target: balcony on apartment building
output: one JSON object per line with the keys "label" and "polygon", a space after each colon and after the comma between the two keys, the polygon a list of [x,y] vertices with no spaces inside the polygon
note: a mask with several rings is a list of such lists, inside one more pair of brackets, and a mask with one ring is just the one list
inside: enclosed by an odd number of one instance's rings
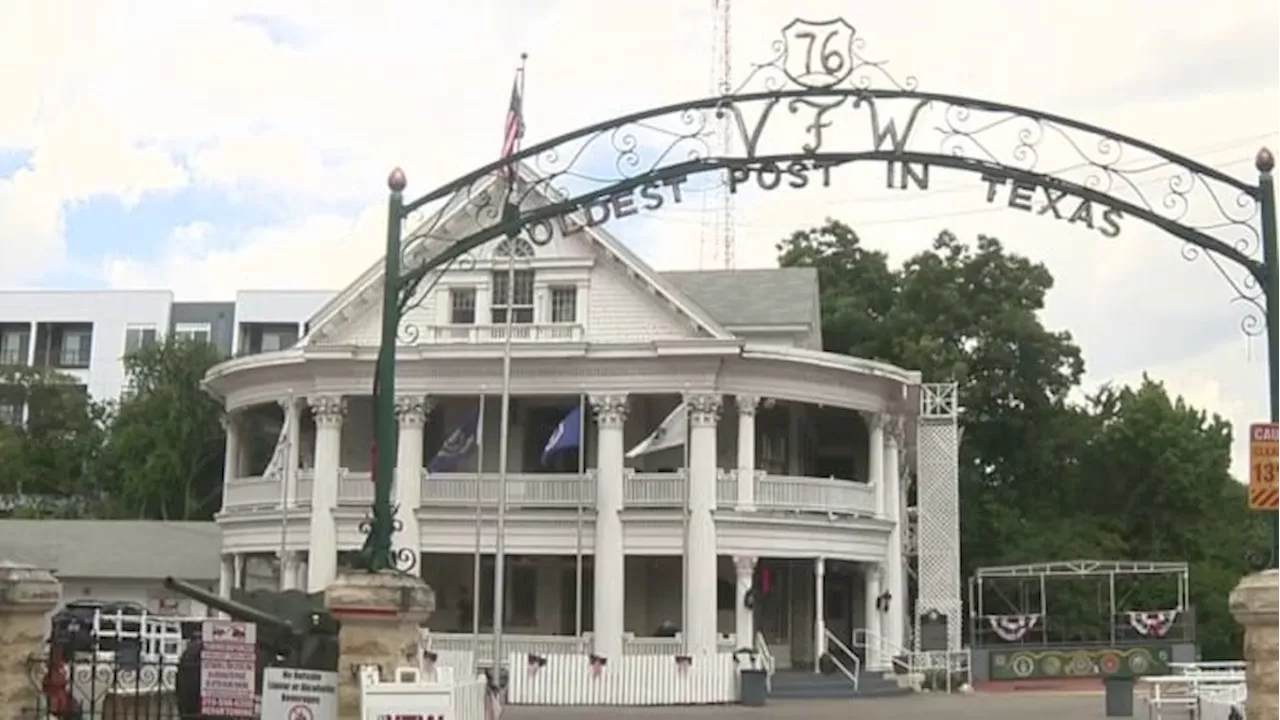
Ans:
{"label": "balcony on apartment building", "polygon": [[93,330],[93,323],[75,322],[61,323],[57,322],[37,323],[35,343],[34,366],[39,367],[65,369],[89,369],[92,350]]}
{"label": "balcony on apartment building", "polygon": [[296,344],[300,338],[301,329],[298,323],[290,322],[279,323],[257,322],[243,322],[239,324],[236,354],[240,356],[285,350]]}
{"label": "balcony on apartment building", "polygon": [[0,366],[28,365],[30,353],[31,327],[29,323],[0,323]]}

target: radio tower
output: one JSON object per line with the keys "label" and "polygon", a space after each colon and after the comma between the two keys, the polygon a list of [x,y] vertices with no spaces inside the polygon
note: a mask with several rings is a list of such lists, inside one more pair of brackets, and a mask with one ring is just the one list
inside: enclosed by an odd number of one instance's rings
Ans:
{"label": "radio tower", "polygon": [[[735,265],[735,251],[734,208],[733,197],[728,191],[726,178],[720,178],[719,183],[708,188],[704,197],[704,210],[712,210],[712,203],[718,201],[719,207],[714,208],[715,214],[704,221],[699,254],[699,266],[703,266],[707,253],[707,246],[711,245],[712,261],[721,260],[725,269],[733,269]],[[711,95],[727,95],[732,89],[731,82],[732,72],[731,49],[730,0],[713,0],[713,24],[711,76]],[[714,151],[719,155],[726,156],[732,153],[732,127],[728,113],[717,119],[717,134]]]}

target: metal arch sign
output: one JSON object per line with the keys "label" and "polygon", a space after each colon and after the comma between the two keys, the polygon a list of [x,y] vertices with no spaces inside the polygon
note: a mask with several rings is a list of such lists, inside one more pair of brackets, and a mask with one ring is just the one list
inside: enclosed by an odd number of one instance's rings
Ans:
{"label": "metal arch sign", "polygon": [[1249,443],[1250,461],[1249,506],[1251,510],[1262,510],[1277,511],[1280,507],[1280,451],[1277,446],[1280,435],[1280,427],[1276,423],[1255,423],[1250,426]]}

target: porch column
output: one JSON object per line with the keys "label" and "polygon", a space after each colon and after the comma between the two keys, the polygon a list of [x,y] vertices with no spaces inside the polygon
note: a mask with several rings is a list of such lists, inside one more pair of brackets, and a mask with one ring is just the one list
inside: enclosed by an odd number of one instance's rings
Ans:
{"label": "porch column", "polygon": [[420,549],[421,537],[416,513],[421,504],[421,483],[423,468],[423,442],[424,426],[430,410],[430,399],[420,395],[396,397],[395,409],[398,425],[397,460],[394,497],[397,504],[397,518],[401,524],[393,539],[393,548],[398,552],[408,549],[413,565],[401,568],[419,575]]}
{"label": "porch column", "polygon": [[620,662],[624,629],[625,587],[623,530],[620,514],[623,504],[624,441],[623,432],[627,411],[627,396],[623,394],[592,395],[590,399],[596,417],[598,437],[597,443],[596,502],[593,599],[594,603],[593,648],[595,655]]}
{"label": "porch column", "polygon": [[737,456],[737,501],[735,509],[739,511],[754,511],[754,489],[756,440],[755,423],[756,411],[760,398],[752,395],[736,395],[735,402],[738,412]]}
{"label": "porch column", "polygon": [[882,640],[881,613],[878,607],[877,599],[882,592],[882,565],[875,563],[863,564],[865,633],[864,638],[867,669],[877,670],[886,669],[882,649]]}
{"label": "porch column", "polygon": [[239,476],[240,440],[239,434],[240,426],[240,414],[238,410],[229,410],[221,420],[225,433],[224,481],[224,487]]}
{"label": "porch column", "polygon": [[220,556],[220,567],[219,586],[218,593],[220,597],[229,598],[234,585],[234,569],[232,557],[231,555],[224,554]]}
{"label": "porch column", "polygon": [[875,504],[875,512],[877,516],[884,517],[886,513],[885,504],[886,500],[884,474],[884,415],[877,413],[863,413],[863,417],[869,428],[867,478],[874,492]]}
{"label": "porch column", "polygon": [[716,506],[717,458],[717,423],[722,404],[721,396],[717,394],[695,394],[684,397],[689,414],[689,460],[688,519],[685,539],[686,597],[686,615],[683,629],[687,654],[694,656],[711,656],[717,651],[717,545],[714,513]]}
{"label": "porch column", "polygon": [[300,463],[301,421],[301,412],[298,402],[292,397],[279,402],[284,414],[284,425],[286,432],[285,463],[282,474],[284,484],[283,495],[287,508],[296,507],[299,503],[297,482]]}
{"label": "porch column", "polygon": [[279,560],[280,568],[280,590],[291,590],[299,588],[299,568],[301,565],[301,556],[299,552],[287,551],[281,555]]}
{"label": "porch column", "polygon": [[884,437],[884,454],[885,518],[892,523],[888,540],[885,579],[889,596],[888,608],[884,619],[886,644],[883,652],[894,653],[905,646],[906,635],[904,567],[903,558],[903,536],[899,471],[899,434],[901,430],[901,419],[895,417],[888,420]]}
{"label": "porch column", "polygon": [[233,589],[245,589],[246,582],[245,571],[246,559],[244,553],[236,553],[232,555],[233,565]]}
{"label": "porch column", "polygon": [[748,608],[747,599],[753,588],[754,573],[758,558],[751,556],[736,556],[734,562],[736,575],[735,610],[735,623],[736,643],[735,650],[745,648],[753,648],[755,636],[754,623],[754,598],[752,606]]}
{"label": "porch column", "polygon": [[815,635],[814,648],[814,673],[820,672],[820,660],[826,654],[827,646],[825,615],[825,579],[826,571],[825,558],[820,556],[815,559],[814,568],[815,579],[814,586],[814,631]]}
{"label": "porch column", "polygon": [[333,513],[336,508],[341,456],[341,431],[346,408],[346,399],[340,396],[316,396],[308,399],[315,421],[316,431],[314,465],[314,479],[312,491],[308,553],[307,592],[322,591],[335,581],[337,569],[337,549],[336,524]]}

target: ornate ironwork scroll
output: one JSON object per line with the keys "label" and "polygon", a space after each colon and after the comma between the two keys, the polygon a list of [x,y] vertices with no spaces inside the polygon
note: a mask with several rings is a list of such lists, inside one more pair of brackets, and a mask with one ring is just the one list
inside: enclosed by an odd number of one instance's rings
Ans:
{"label": "ornate ironwork scroll", "polygon": [[[392,547],[390,560],[393,569],[400,573],[413,574],[418,563],[418,553],[407,547]],[[393,504],[391,508],[391,523],[392,537],[400,535],[404,529],[404,524],[400,516],[400,504]],[[361,520],[357,527],[359,533],[368,537],[373,532],[373,517],[371,512]]]}
{"label": "ornate ironwork scroll", "polygon": [[[1241,327],[1251,335],[1263,331],[1265,312],[1259,187],[1143,141],[1056,115],[978,99],[918,91],[916,77],[895,78],[884,61],[867,58],[864,40],[847,20],[796,21],[784,25],[767,61],[753,65],[739,84],[720,95],[629,114],[571,132],[524,149],[506,162],[494,162],[405,205],[410,235],[424,251],[409,261],[402,295],[420,297],[424,275],[447,263],[467,263],[466,254],[493,238],[516,233],[535,244],[683,202],[696,190],[689,178],[708,171],[722,175],[730,193],[754,193],[831,185],[833,167],[870,160],[886,165],[886,184],[900,190],[928,189],[931,168],[961,169],[979,175],[974,194],[988,201],[1115,238],[1130,221],[1144,220],[1184,240],[1186,258],[1207,257],[1250,309]],[[504,168],[513,162],[522,168],[510,187]],[[401,342],[416,342],[413,330],[406,328]]]}

